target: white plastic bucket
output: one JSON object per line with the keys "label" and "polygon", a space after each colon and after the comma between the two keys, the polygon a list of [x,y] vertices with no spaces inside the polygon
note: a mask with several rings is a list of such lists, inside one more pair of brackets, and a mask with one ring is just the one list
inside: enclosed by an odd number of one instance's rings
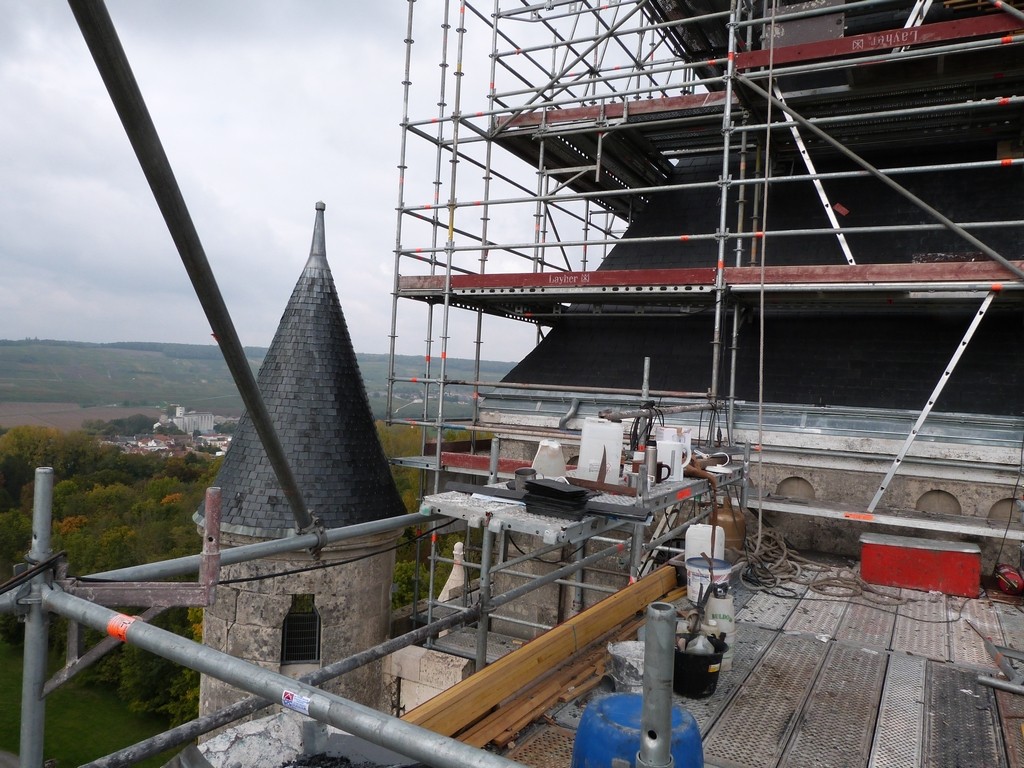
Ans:
{"label": "white plastic bucket", "polygon": [[685,535],[684,556],[686,561],[700,556],[704,553],[710,554],[713,558],[724,559],[725,539],[725,532],[723,526],[718,526],[716,531],[714,552],[710,552],[712,526],[707,524],[695,524],[686,529]]}
{"label": "white plastic bucket", "polygon": [[695,603],[703,595],[707,594],[711,587],[713,570],[713,583],[728,583],[731,577],[732,565],[723,559],[713,559],[710,568],[707,559],[700,557],[686,559],[687,583],[687,596],[690,601]]}

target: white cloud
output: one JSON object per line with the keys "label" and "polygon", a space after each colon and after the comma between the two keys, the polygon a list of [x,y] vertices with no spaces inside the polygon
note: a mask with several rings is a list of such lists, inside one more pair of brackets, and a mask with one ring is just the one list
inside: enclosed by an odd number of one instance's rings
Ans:
{"label": "white cloud", "polygon": [[[268,345],[308,253],[316,200],[326,201],[328,255],[356,349],[383,353],[389,346],[406,20],[406,3],[339,3],[332,0],[179,2],[111,0],[108,7],[243,344]],[[56,0],[0,0],[0,267],[0,338],[40,337],[90,341],[142,340],[209,343],[209,328],[117,116],[66,3]],[[422,353],[424,330],[416,306],[400,325],[399,352]],[[415,77],[437,80],[436,52],[418,44]],[[451,348],[452,355],[473,355],[472,323],[467,315]],[[500,348],[485,350],[484,357],[504,359],[521,355],[506,332]]]}

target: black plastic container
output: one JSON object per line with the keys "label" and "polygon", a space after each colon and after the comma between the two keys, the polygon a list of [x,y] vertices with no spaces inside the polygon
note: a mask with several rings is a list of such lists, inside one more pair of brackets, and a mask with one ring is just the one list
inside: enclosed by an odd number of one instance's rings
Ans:
{"label": "black plastic container", "polygon": [[716,689],[723,656],[723,652],[717,652],[710,654],[694,654],[681,651],[677,649],[674,654],[673,691],[682,696],[690,698],[704,698],[713,694]]}

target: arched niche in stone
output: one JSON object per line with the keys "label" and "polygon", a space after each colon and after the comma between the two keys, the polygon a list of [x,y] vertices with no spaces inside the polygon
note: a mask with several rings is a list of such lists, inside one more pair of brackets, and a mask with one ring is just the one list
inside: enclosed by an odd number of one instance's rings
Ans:
{"label": "arched niche in stone", "polygon": [[1014,512],[1014,498],[1005,498],[997,501],[990,507],[987,515],[988,519],[1005,521],[1011,518],[1018,519]]}
{"label": "arched niche in stone", "polygon": [[962,508],[960,502],[950,493],[943,490],[934,489],[923,493],[915,505],[916,510],[933,514],[954,515],[962,515]]}
{"label": "arched niche in stone", "polygon": [[810,482],[803,478],[798,476],[790,476],[778,483],[775,491],[775,495],[792,498],[809,499],[815,499],[816,495],[814,487]]}

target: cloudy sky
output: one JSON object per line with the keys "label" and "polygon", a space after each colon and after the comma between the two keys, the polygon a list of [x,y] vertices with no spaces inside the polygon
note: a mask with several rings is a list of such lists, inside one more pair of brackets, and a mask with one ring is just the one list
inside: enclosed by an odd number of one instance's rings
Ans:
{"label": "cloudy sky", "polygon": [[[357,351],[386,353],[390,328],[397,185],[407,4],[398,0],[358,3],[329,0],[108,0],[108,7],[243,344],[268,345],[308,252],[316,200],[326,202],[327,252]],[[0,339],[33,337],[98,342],[133,340],[211,344],[208,325],[68,6],[57,0],[0,0]],[[484,359],[517,359],[530,347],[531,334],[519,330],[484,348]],[[418,310],[399,328],[399,352],[416,355],[424,350]],[[415,76],[437,78],[425,46],[418,46]],[[472,356],[471,330],[453,340],[450,355]]]}

